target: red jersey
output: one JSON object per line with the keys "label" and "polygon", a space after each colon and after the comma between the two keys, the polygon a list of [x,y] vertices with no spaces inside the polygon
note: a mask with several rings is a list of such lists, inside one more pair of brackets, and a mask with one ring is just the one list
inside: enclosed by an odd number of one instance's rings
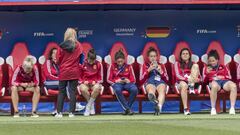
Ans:
{"label": "red jersey", "polygon": [[205,66],[203,70],[203,74],[204,82],[212,82],[216,76],[220,76],[224,77],[220,80],[230,80],[231,78],[230,72],[229,71],[227,67],[228,66],[222,65],[221,65],[217,66],[218,67],[212,69],[208,74],[207,72],[207,68],[209,67]]}
{"label": "red jersey", "polygon": [[[150,72],[149,74],[148,69],[150,67],[150,63],[144,63],[141,68],[140,71],[140,81],[142,82],[146,82],[150,76]],[[158,63],[158,66],[159,64],[162,70],[162,72],[163,73],[159,74],[162,80],[166,82],[168,82],[169,79],[165,65],[163,64]]]}
{"label": "red jersey", "polygon": [[80,57],[82,53],[82,48],[80,43],[76,41],[74,50],[71,52],[65,49],[61,49],[60,51],[59,62],[59,67],[60,71],[59,76],[59,80],[75,80],[80,78],[80,70],[79,65]]}
{"label": "red jersey", "polygon": [[44,70],[45,79],[48,80],[59,80],[59,76],[58,78],[59,74],[59,68],[57,64],[50,60],[47,60],[44,64],[43,70]]}
{"label": "red jersey", "polygon": [[[188,79],[188,75],[189,77],[191,73],[191,69],[188,65],[187,63],[186,65],[182,70],[180,63],[179,62],[175,62],[174,65],[174,72],[176,76],[176,80],[177,82],[180,81],[186,81],[187,83]],[[201,80],[201,76],[199,73],[199,77],[198,75],[199,80]],[[195,64],[194,62],[193,64]]]}
{"label": "red jersey", "polygon": [[102,65],[99,61],[95,61],[94,64],[90,64],[86,61],[84,61],[84,62],[81,66],[80,64],[81,71],[81,75],[79,81],[80,79],[80,83],[84,82],[85,81],[89,81],[87,82],[92,83],[94,81],[97,83],[103,83],[103,69]]}
{"label": "red jersey", "polygon": [[237,70],[237,79],[240,84],[240,65],[239,63]]}
{"label": "red jersey", "polygon": [[131,65],[125,64],[121,67],[117,67],[119,66],[115,63],[113,64],[108,68],[107,77],[107,82],[110,84],[112,84],[116,82],[116,80],[124,78],[129,79],[131,83],[135,83],[136,82],[135,75],[133,69]]}
{"label": "red jersey", "polygon": [[21,83],[34,83],[36,87],[37,86],[39,85],[39,73],[37,68],[35,65],[34,67],[32,71],[32,72],[27,74],[24,70],[22,66],[18,66],[14,71],[12,78],[12,86],[20,86]]}

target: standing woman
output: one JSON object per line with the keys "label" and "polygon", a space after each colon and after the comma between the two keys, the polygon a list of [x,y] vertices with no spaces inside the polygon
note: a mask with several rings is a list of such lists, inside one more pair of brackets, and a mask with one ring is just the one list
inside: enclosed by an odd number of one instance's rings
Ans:
{"label": "standing woman", "polygon": [[188,48],[184,48],[180,51],[179,60],[180,61],[176,61],[174,65],[174,70],[176,75],[177,85],[177,86],[180,91],[184,109],[184,115],[190,115],[190,112],[187,104],[188,98],[188,88],[190,91],[190,93],[195,93],[194,90],[199,84],[200,80],[201,82],[201,77],[198,64],[192,62],[191,59],[191,55],[192,55],[189,49]]}
{"label": "standing woman", "polygon": [[[44,65],[44,69],[43,69],[46,81],[45,79],[44,83],[44,86],[48,89],[53,89],[58,90],[59,84],[59,66],[57,58],[58,49],[57,48],[53,48],[49,51],[48,56],[48,58],[45,64]],[[85,107],[86,106],[82,106],[80,103],[76,103],[76,111],[80,111],[84,109]],[[55,110],[52,114],[54,117],[57,113],[57,110]],[[67,95],[70,100],[69,94],[67,94]]]}
{"label": "standing woman", "polygon": [[[159,115],[161,113],[162,107],[164,103],[165,99],[166,87],[167,87],[166,82],[169,80],[168,77],[166,69],[164,65],[157,62],[157,57],[159,57],[157,53],[157,50],[151,47],[151,49],[150,47],[147,53],[148,59],[148,60],[149,61],[145,62],[141,70],[141,80],[146,80],[145,83],[145,87],[148,94],[148,99],[155,104],[155,115]],[[157,90],[158,96],[158,98],[157,99],[155,94]]]}
{"label": "standing woman", "polygon": [[59,64],[59,92],[57,104],[57,115],[54,116],[57,117],[63,117],[62,113],[64,102],[64,100],[67,95],[66,87],[68,87],[69,97],[70,95],[70,100],[69,117],[74,117],[75,108],[76,102],[76,96],[75,94],[77,89],[78,81],[80,74],[79,62],[81,58],[82,50],[81,44],[77,41],[77,35],[76,31],[72,28],[68,28],[65,33],[64,36],[64,40],[65,41],[60,44],[61,51],[60,49]]}

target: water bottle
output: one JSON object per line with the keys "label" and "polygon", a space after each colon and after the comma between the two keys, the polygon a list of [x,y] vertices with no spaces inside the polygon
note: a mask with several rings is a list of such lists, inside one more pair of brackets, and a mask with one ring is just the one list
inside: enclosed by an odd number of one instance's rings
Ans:
{"label": "water bottle", "polygon": [[22,112],[24,117],[26,117],[26,105],[24,104],[22,108]]}

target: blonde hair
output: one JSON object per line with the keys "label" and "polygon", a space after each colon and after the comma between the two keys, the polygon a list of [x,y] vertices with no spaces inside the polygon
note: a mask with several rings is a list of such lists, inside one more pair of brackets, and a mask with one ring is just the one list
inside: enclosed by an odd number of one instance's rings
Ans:
{"label": "blonde hair", "polygon": [[33,68],[34,63],[34,59],[33,56],[29,55],[27,56],[26,57],[23,62],[23,67],[26,68]]}
{"label": "blonde hair", "polygon": [[76,36],[77,38],[77,34],[75,29],[71,28],[67,28],[67,29],[64,34],[64,41],[69,40],[71,40],[75,42],[76,40],[77,42]]}

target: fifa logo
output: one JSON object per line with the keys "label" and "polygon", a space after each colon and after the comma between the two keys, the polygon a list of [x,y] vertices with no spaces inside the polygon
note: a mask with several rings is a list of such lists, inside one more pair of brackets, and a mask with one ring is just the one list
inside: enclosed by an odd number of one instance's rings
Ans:
{"label": "fifa logo", "polygon": [[45,37],[54,36],[54,33],[50,33],[40,32],[34,32],[33,35],[35,37]]}
{"label": "fifa logo", "polygon": [[204,29],[197,29],[196,32],[198,34],[216,34],[218,32],[216,30],[212,30]]}
{"label": "fifa logo", "polygon": [[199,34],[208,33],[208,30],[206,29],[198,29],[197,32]]}
{"label": "fifa logo", "polygon": [[33,36],[34,34],[34,37],[38,36],[37,37],[46,35],[43,33],[45,32],[34,32]]}

